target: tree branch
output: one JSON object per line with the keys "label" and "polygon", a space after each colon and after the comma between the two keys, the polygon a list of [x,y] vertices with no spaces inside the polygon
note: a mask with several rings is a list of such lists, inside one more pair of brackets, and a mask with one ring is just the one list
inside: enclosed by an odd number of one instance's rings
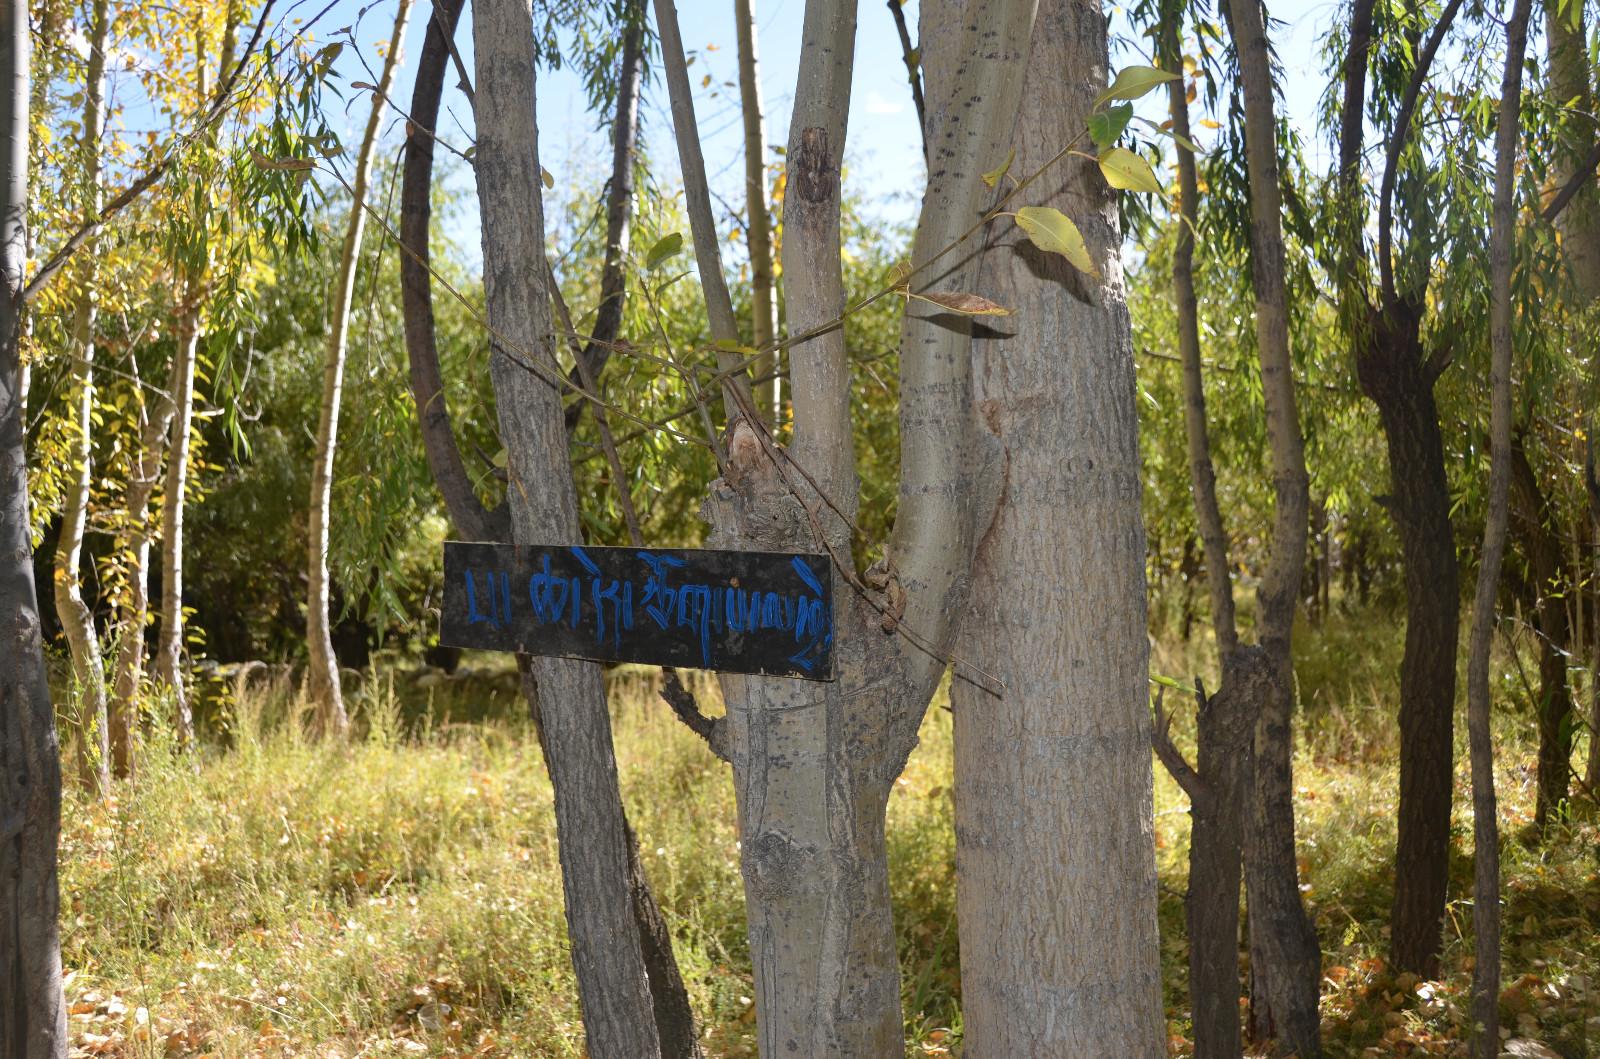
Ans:
{"label": "tree branch", "polygon": [[1392,254],[1392,203],[1400,158],[1409,132],[1409,127],[1436,53],[1461,6],[1462,0],[1450,0],[1425,43],[1405,92],[1386,146],[1386,155],[1380,190],[1378,233],[1378,250],[1383,298],[1386,305],[1396,300]]}
{"label": "tree branch", "polygon": [[[1198,806],[1210,797],[1209,787],[1190,765],[1169,737],[1172,715],[1164,709],[1164,686],[1158,686],[1154,711],[1154,720],[1152,728],[1152,747],[1163,765],[1189,798],[1192,806]],[[1202,711],[1204,707],[1203,695],[1197,695]]]}
{"label": "tree branch", "polygon": [[506,504],[490,511],[479,498],[468,475],[452,427],[445,396],[437,346],[430,280],[429,245],[434,138],[431,131],[437,120],[451,40],[466,0],[436,0],[435,16],[430,19],[416,73],[403,166],[400,208],[401,281],[404,328],[411,386],[429,468],[458,532],[468,539],[494,541],[510,540],[510,516]]}
{"label": "tree branch", "polygon": [[1544,209],[1541,216],[1545,222],[1553,222],[1584,186],[1588,182],[1593,178],[1597,167],[1600,167],[1600,142],[1596,142],[1558,193]]}
{"label": "tree branch", "polygon": [[927,158],[926,111],[920,69],[920,60],[911,40],[903,8],[904,0],[887,0],[887,5],[895,22],[902,48],[903,60],[907,71],[922,140],[924,157]]}
{"label": "tree branch", "polygon": [[674,0],[655,0],[658,33],[667,83],[697,265],[713,338],[718,345],[716,356],[719,370],[733,372],[725,377],[724,390],[730,420],[751,403],[748,377],[734,348],[740,345],[739,330],[721,265],[719,244],[709,197],[708,184],[683,46]]}
{"label": "tree branch", "polygon": [[[626,296],[626,259],[629,247],[634,185],[634,161],[639,125],[639,93],[642,80],[644,19],[643,0],[630,0],[625,26],[612,139],[613,145],[612,171],[607,187],[607,218],[606,241],[600,286],[600,298],[591,335],[582,348],[574,350],[573,382],[600,378],[620,331]],[[575,428],[588,402],[578,401],[568,407],[564,417],[569,435]],[[585,383],[586,388],[595,389],[592,380]]]}
{"label": "tree branch", "polygon": [[101,207],[93,217],[81,221],[79,226],[41,266],[20,293],[19,300],[24,304],[30,302],[73,256],[99,232],[103,226],[162,179],[179,157],[178,147],[208,132],[227,111],[231,95],[248,60],[258,47],[276,0],[266,1],[244,52],[222,81],[196,126],[176,142],[158,162]]}

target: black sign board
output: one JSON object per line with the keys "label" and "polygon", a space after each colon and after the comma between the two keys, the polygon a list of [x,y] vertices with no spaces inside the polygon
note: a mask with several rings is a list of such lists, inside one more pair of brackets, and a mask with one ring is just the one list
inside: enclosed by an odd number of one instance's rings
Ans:
{"label": "black sign board", "polygon": [[445,579],[440,642],[448,646],[827,680],[833,679],[831,566],[826,556],[759,552],[530,545],[445,542]]}

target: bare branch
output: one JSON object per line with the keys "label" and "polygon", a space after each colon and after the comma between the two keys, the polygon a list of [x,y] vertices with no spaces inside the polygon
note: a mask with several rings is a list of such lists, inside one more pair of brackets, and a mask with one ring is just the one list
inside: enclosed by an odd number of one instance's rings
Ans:
{"label": "bare branch", "polygon": [[902,48],[903,60],[906,67],[923,145],[923,154],[927,157],[926,122],[926,110],[920,70],[920,61],[911,39],[903,8],[903,0],[887,0],[887,5],[895,22]]}
{"label": "bare branch", "polygon": [[1170,738],[1171,714],[1164,709],[1164,686],[1158,686],[1154,710],[1154,719],[1152,727],[1152,747],[1165,768],[1190,799],[1192,805],[1198,805],[1210,796],[1209,789],[1197,772],[1193,769]]}
{"label": "bare branch", "polygon": [[1597,167],[1600,167],[1600,142],[1596,142],[1557,194],[1545,208],[1541,215],[1544,221],[1552,223],[1571,201],[1594,176]]}

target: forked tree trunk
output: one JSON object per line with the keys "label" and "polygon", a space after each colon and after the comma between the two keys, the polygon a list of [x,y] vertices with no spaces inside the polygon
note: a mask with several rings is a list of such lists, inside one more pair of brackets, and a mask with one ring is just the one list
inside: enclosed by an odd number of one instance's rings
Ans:
{"label": "forked tree trunk", "polygon": [[156,679],[167,691],[171,699],[171,722],[180,745],[187,745],[193,737],[192,714],[185,689],[183,592],[184,513],[192,440],[195,371],[200,331],[198,307],[187,301],[179,307],[175,330],[176,351],[170,391],[174,407],[162,499],[162,559],[161,614],[154,670]]}
{"label": "forked tree trunk", "polygon": [[349,319],[365,222],[366,197],[371,163],[381,120],[399,62],[412,0],[399,0],[394,25],[367,124],[356,156],[351,205],[330,312],[322,397],[309,507],[307,628],[308,670],[308,695],[316,706],[320,731],[341,738],[348,731],[349,719],[343,700],[338,663],[331,640],[330,579],[328,567],[329,517]]}
{"label": "forked tree trunk", "polygon": [[[1193,279],[1194,234],[1198,220],[1198,182],[1194,155],[1183,143],[1190,135],[1186,82],[1181,77],[1168,83],[1169,108],[1177,140],[1180,214],[1174,237],[1173,290],[1184,376],[1185,422],[1191,484],[1204,554],[1214,628],[1223,670],[1221,689],[1208,699],[1201,693],[1197,722],[1197,772],[1190,770],[1166,736],[1165,718],[1160,719],[1155,746],[1165,765],[1189,794],[1191,819],[1189,879],[1185,905],[1189,941],[1190,993],[1196,1059],[1237,1059],[1242,1049],[1239,1012],[1238,934],[1244,816],[1254,786],[1251,765],[1256,714],[1270,689],[1269,667],[1260,648],[1239,649],[1228,543],[1217,499],[1206,414],[1197,305]],[[1170,1],[1163,6],[1159,43],[1162,68],[1180,72],[1183,4]]]}
{"label": "forked tree trunk", "polygon": [[[475,164],[483,223],[486,308],[493,331],[491,368],[502,437],[507,452],[514,539],[523,543],[578,540],[577,508],[558,387],[560,369],[553,352],[535,116],[535,72],[532,18],[527,0],[478,0],[474,14],[478,156]],[[530,667],[539,692],[553,788],[569,931],[589,1051],[597,1059],[649,1059],[660,1054],[650,995],[628,884],[628,843],[611,744],[610,722],[598,665],[564,659],[534,658]]]}
{"label": "forked tree trunk", "polygon": [[[833,562],[835,682],[814,684],[790,679],[724,676],[726,745],[732,754],[762,1055],[885,1056],[903,1051],[897,962],[887,879],[883,810],[952,647],[955,614],[963,612],[977,523],[988,522],[1000,473],[996,448],[980,443],[971,406],[970,329],[923,303],[912,303],[902,329],[902,494],[895,536],[865,585],[852,572],[848,544],[857,496],[850,427],[848,360],[837,327],[791,349],[794,437],[790,451],[778,450],[746,414],[732,428],[723,478],[713,484],[706,507],[716,546],[830,552]],[[964,3],[933,3],[923,8],[930,103],[930,140],[943,163],[930,180],[914,249],[915,260],[928,262],[971,227],[989,196],[978,176],[1002,159],[1019,97],[1033,10],[1030,2],[983,11]],[[854,45],[855,5],[847,0],[818,0],[808,5],[789,143],[785,227],[785,298],[790,334],[805,334],[837,318],[844,304],[839,252],[840,174]],[[686,184],[704,179],[687,91],[670,2],[657,2]],[[708,211],[691,206],[698,262],[716,337],[728,333],[729,311]],[[918,290],[967,291],[976,277],[977,243],[967,243],[918,280]],[[741,412],[754,406],[730,386]]]}
{"label": "forked tree trunk", "polygon": [[1246,828],[1246,873],[1251,949],[1251,1019],[1257,1039],[1274,1039],[1281,1049],[1312,1059],[1321,1053],[1319,1016],[1320,956],[1316,934],[1301,901],[1296,856],[1292,768],[1292,717],[1293,697],[1291,636],[1306,548],[1309,491],[1289,353],[1285,262],[1281,223],[1282,206],[1269,53],[1262,12],[1255,0],[1228,0],[1229,23],[1238,55],[1245,113],[1245,133],[1251,215],[1251,274],[1256,297],[1256,328],[1274,488],[1274,509],[1270,559],[1258,592],[1260,640],[1271,670],[1271,688],[1256,719],[1252,809]]}
{"label": "forked tree trunk", "polygon": [[[772,238],[767,199],[766,138],[757,52],[757,23],[753,0],[735,0],[741,109],[743,121],[748,253],[750,262],[753,345],[763,350],[773,342],[776,334]],[[781,423],[781,384],[775,373],[781,353],[775,350],[753,363],[755,403],[774,425]]]}
{"label": "forked tree trunk", "polygon": [[[955,717],[955,803],[964,1054],[974,1058],[1105,1055],[1109,1041],[1119,1057],[1156,1059],[1166,1054],[1156,917],[1143,531],[1133,353],[1121,265],[1116,196],[1092,161],[1070,157],[1030,186],[1021,202],[1058,208],[1077,223],[1099,272],[1096,279],[1037,249],[1017,225],[1002,225],[984,255],[977,292],[1015,311],[974,339],[974,400],[984,425],[1004,454],[1004,493],[977,550],[970,613],[956,651],[1005,687],[999,694],[979,686],[958,662],[951,693]],[[1018,178],[1036,171],[1084,129],[1107,70],[1106,16],[1099,0],[1040,0],[1012,141]]]}
{"label": "forked tree trunk", "polygon": [[1514,215],[1513,194],[1521,97],[1521,78],[1531,0],[1516,0],[1507,29],[1507,55],[1500,96],[1490,248],[1491,310],[1491,466],[1483,540],[1475,592],[1468,667],[1468,722],[1474,815],[1474,863],[1473,922],[1475,939],[1471,1013],[1475,1032],[1472,1042],[1473,1059],[1495,1059],[1501,1050],[1498,1021],[1501,945],[1498,826],[1491,719],[1490,658],[1495,621],[1494,610],[1507,534],[1511,466],[1512,368],[1513,360],[1511,284]]}
{"label": "forked tree trunk", "polygon": [[15,0],[0,1],[0,81],[6,105],[0,112],[0,312],[0,1054],[17,1059],[65,1059],[68,1040],[60,961],[57,870],[61,797],[59,750],[44,663],[32,559],[21,393],[20,348],[27,192],[30,80],[28,6]]}
{"label": "forked tree trunk", "polygon": [[[105,795],[110,786],[110,762],[105,674],[100,642],[92,609],[84,598],[81,571],[93,472],[92,418],[96,392],[93,366],[98,299],[98,274],[91,245],[83,259],[81,286],[73,316],[70,349],[73,359],[69,372],[72,415],[69,450],[72,472],[62,502],[62,527],[55,558],[53,596],[68,644],[79,707],[78,771],[81,781],[92,791]],[[105,59],[111,19],[109,0],[96,0],[92,6],[79,150],[84,215],[96,214],[100,207],[100,144],[104,126]]]}

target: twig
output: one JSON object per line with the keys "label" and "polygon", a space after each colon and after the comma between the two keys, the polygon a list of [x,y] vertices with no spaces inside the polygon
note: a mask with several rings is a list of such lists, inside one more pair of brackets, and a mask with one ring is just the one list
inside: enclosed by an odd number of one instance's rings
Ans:
{"label": "twig", "polygon": [[903,8],[903,0],[887,0],[887,5],[894,19],[902,47],[903,58],[907,71],[922,140],[924,157],[927,158],[926,123],[925,103],[920,73],[920,66],[917,50],[912,44]]}

